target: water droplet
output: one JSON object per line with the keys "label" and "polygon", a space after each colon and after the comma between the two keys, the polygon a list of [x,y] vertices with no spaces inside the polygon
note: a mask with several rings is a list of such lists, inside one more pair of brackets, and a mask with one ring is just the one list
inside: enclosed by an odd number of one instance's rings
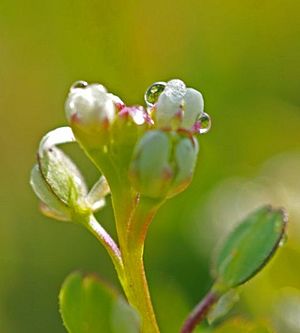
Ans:
{"label": "water droplet", "polygon": [[172,101],[177,102],[181,101],[184,96],[186,93],[186,86],[183,81],[182,81],[178,79],[174,79],[169,81],[168,81],[165,88],[165,93]]}
{"label": "water droplet", "polygon": [[71,90],[78,89],[83,89],[87,87],[88,85],[89,84],[85,81],[76,81],[76,83],[75,81],[71,87]]}
{"label": "water droplet", "polygon": [[144,97],[146,103],[148,107],[152,107],[157,101],[159,97],[159,96],[164,90],[166,86],[166,83],[164,82],[154,82],[146,91]]}
{"label": "water droplet", "polygon": [[199,132],[200,134],[204,134],[208,132],[210,132],[209,131],[211,127],[211,119],[209,115],[207,113],[203,112],[200,116],[199,120],[200,124]]}

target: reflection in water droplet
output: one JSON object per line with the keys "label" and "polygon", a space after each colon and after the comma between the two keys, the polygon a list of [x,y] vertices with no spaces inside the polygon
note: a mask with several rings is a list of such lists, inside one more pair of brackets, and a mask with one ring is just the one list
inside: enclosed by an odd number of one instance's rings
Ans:
{"label": "reflection in water droplet", "polygon": [[203,112],[200,116],[199,120],[200,122],[200,127],[199,132],[200,134],[204,134],[208,132],[210,132],[209,131],[211,127],[211,119],[209,115],[207,113]]}
{"label": "reflection in water droplet", "polygon": [[159,96],[164,90],[166,86],[166,83],[164,82],[154,82],[146,91],[144,97],[146,103],[148,107],[152,107],[157,101],[159,97]]}
{"label": "reflection in water droplet", "polygon": [[178,79],[175,79],[168,81],[165,89],[165,93],[169,98],[175,102],[180,102],[186,93],[186,86],[183,81],[182,81]]}
{"label": "reflection in water droplet", "polygon": [[89,84],[85,81],[76,81],[76,83],[75,81],[71,87],[71,90],[76,89],[83,89],[87,87],[88,85]]}

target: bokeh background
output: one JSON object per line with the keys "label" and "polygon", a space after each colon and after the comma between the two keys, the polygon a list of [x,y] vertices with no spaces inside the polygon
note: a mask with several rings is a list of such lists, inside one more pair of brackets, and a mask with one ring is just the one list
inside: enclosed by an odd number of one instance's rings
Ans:
{"label": "bokeh background", "polygon": [[[97,272],[118,287],[114,270],[105,252],[87,232],[79,227],[50,220],[39,214],[37,200],[29,186],[29,175],[40,137],[51,129],[66,124],[63,105],[70,85],[77,79],[102,83],[129,104],[143,103],[143,94],[148,85],[156,81],[180,78],[203,93],[207,112],[213,117],[212,131],[200,138],[200,155],[194,181],[188,190],[168,202],[160,211],[151,227],[146,246],[145,260],[154,302],[163,333],[176,333],[187,312],[208,289],[212,281],[209,270],[211,259],[217,245],[234,224],[251,209],[266,203],[287,207],[290,217],[289,240],[265,271],[241,289],[241,299],[233,310],[233,315],[258,320],[270,320],[280,333],[300,332],[300,96],[300,2],[296,0],[204,0],[148,1],[76,0],[28,1],[0,0],[0,110],[1,180],[0,203],[1,210],[0,233],[0,333],[65,332],[58,313],[57,294],[66,274],[77,269],[87,272]],[[75,146],[69,151],[82,167],[89,184],[97,179],[98,173]],[[109,203],[100,217],[107,229],[113,230],[111,207]]]}

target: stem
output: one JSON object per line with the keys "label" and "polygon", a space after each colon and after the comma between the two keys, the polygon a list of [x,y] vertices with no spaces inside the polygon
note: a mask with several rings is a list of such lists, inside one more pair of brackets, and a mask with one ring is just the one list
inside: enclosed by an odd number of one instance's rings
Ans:
{"label": "stem", "polygon": [[203,299],[200,303],[197,304],[186,320],[180,332],[181,333],[192,333],[195,328],[205,317],[209,311],[211,307],[215,304],[219,297],[215,293],[211,292],[209,292]]}
{"label": "stem", "polygon": [[[152,305],[143,263],[143,259],[144,243],[147,229],[159,206],[154,206],[152,202],[146,202],[142,200],[137,204],[133,204],[131,200],[124,215],[124,210],[118,210],[120,206],[116,206],[116,201],[114,204],[117,227],[122,223],[122,233],[120,243],[124,266],[124,277],[126,282],[123,286],[123,288],[129,303],[137,310],[142,320],[142,333],[159,333],[159,330]],[[124,236],[124,226],[126,226],[125,232],[125,239]],[[128,200],[128,193],[124,201]],[[132,208],[128,211],[128,207]]]}
{"label": "stem", "polygon": [[100,242],[105,248],[110,256],[112,260],[119,277],[120,281],[123,281],[124,277],[124,268],[121,254],[120,250],[115,242],[107,232],[96,219],[93,215],[91,215],[87,223],[84,223],[84,225]]}

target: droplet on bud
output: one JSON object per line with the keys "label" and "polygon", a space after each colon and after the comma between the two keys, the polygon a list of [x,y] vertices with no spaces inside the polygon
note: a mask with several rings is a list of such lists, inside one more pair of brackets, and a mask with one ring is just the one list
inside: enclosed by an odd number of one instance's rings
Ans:
{"label": "droplet on bud", "polygon": [[160,95],[164,90],[166,86],[166,83],[164,82],[154,82],[146,91],[144,97],[146,103],[148,107],[152,107],[157,101]]}
{"label": "droplet on bud", "polygon": [[186,93],[186,86],[183,81],[182,81],[178,79],[175,79],[168,81],[165,88],[165,93],[172,101],[177,102],[182,100]]}
{"label": "droplet on bud", "polygon": [[85,81],[80,80],[75,82],[74,82],[71,87],[71,90],[78,89],[83,89],[87,87],[88,85],[89,84]]}
{"label": "droplet on bud", "polygon": [[211,119],[209,115],[207,113],[203,112],[200,116],[199,120],[200,124],[199,133],[201,134],[205,134],[210,131],[211,125]]}

